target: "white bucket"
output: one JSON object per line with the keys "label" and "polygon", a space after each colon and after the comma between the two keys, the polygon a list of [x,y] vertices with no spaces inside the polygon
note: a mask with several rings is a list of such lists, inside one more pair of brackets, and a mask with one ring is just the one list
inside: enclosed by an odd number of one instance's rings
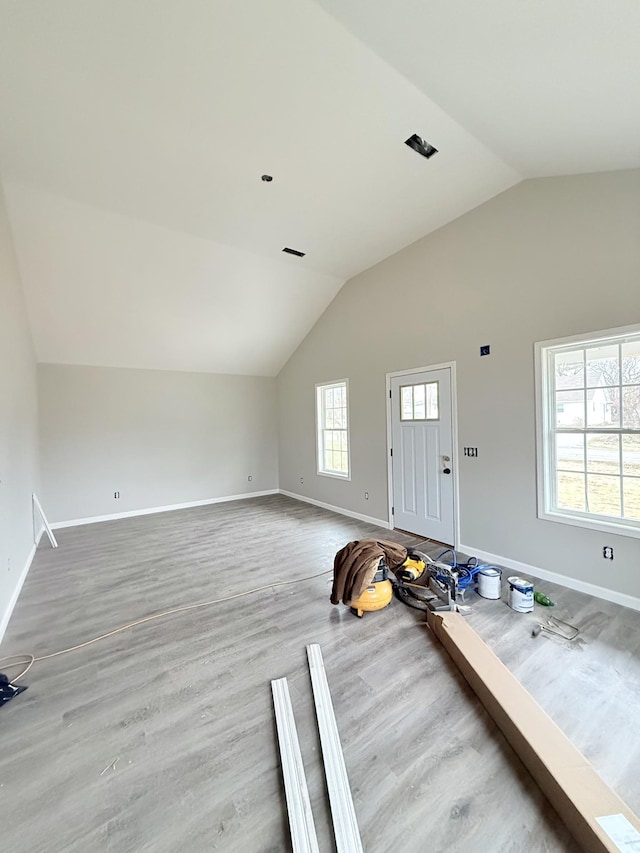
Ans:
{"label": "white bucket", "polygon": [[487,599],[500,599],[501,595],[501,570],[496,568],[488,568],[478,572],[477,579],[477,590],[479,595]]}
{"label": "white bucket", "polygon": [[508,602],[510,607],[518,612],[526,613],[534,611],[534,591],[533,584],[527,580],[516,576],[508,577],[509,589],[509,595]]}

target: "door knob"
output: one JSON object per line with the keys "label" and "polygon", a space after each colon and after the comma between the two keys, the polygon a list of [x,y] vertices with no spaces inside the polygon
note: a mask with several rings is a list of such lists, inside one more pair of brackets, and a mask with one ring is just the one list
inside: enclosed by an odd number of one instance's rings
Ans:
{"label": "door knob", "polygon": [[451,469],[447,467],[443,469],[443,473],[445,474],[449,474],[451,473]]}

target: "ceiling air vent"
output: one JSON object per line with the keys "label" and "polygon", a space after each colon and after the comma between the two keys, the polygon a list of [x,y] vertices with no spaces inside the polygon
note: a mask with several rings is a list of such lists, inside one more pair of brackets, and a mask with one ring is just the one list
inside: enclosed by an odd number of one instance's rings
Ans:
{"label": "ceiling air vent", "polygon": [[405,141],[405,144],[427,159],[431,158],[439,150],[427,142],[417,134],[415,134]]}
{"label": "ceiling air vent", "polygon": [[282,249],[283,252],[299,257],[304,257],[306,253],[294,249],[292,248],[286,247]]}

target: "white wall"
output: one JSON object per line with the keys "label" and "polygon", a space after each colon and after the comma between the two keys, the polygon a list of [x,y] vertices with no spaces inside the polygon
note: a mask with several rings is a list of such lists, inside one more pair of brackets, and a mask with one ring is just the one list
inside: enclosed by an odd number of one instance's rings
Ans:
{"label": "white wall", "polygon": [[[461,541],[465,545],[634,596],[640,596],[640,540],[536,519],[535,408],[533,342],[640,322],[640,170],[534,180],[519,185],[347,282],[278,377],[280,488],[381,519],[387,519],[387,482],[385,373],[447,361],[457,362]],[[346,377],[350,380],[351,448],[352,480],[348,482],[319,477],[315,472],[314,383]],[[615,547],[614,563],[601,559],[605,543]],[[462,446],[478,446],[478,458],[462,457]],[[479,346],[490,343],[492,355],[479,358]]]}
{"label": "white wall", "polygon": [[36,366],[10,230],[7,218],[3,192],[0,184],[0,640],[3,634],[31,558],[34,541],[31,502],[31,492],[38,492],[38,458]]}
{"label": "white wall", "polygon": [[43,502],[50,522],[59,522],[267,490],[278,489],[275,395],[275,380],[270,378],[165,371],[86,367],[44,364],[38,366]]}

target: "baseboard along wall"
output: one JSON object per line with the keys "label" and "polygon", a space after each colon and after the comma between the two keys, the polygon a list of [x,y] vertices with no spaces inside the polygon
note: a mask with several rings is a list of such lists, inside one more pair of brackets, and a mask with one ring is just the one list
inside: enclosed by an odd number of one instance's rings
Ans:
{"label": "baseboard along wall", "polygon": [[157,507],[146,508],[117,513],[51,523],[52,530],[121,519],[190,508],[253,498],[271,495],[280,493],[278,489],[273,489],[220,497]]}
{"label": "baseboard along wall", "polygon": [[363,514],[301,495],[280,488],[279,493],[283,495],[302,502],[310,504],[323,509],[368,523],[387,529],[392,528],[388,521]]}
{"label": "baseboard along wall", "polygon": [[558,573],[539,568],[520,561],[515,560],[478,549],[471,546],[461,544],[458,549],[466,555],[478,557],[483,562],[500,566],[513,570],[517,575],[526,577],[531,576],[571,589],[636,610],[640,612],[640,598],[583,581]]}
{"label": "baseboard along wall", "polygon": [[3,639],[12,614],[34,558],[39,543],[44,531],[44,527],[41,527],[34,543],[28,555],[17,584],[0,619],[0,644]]}

